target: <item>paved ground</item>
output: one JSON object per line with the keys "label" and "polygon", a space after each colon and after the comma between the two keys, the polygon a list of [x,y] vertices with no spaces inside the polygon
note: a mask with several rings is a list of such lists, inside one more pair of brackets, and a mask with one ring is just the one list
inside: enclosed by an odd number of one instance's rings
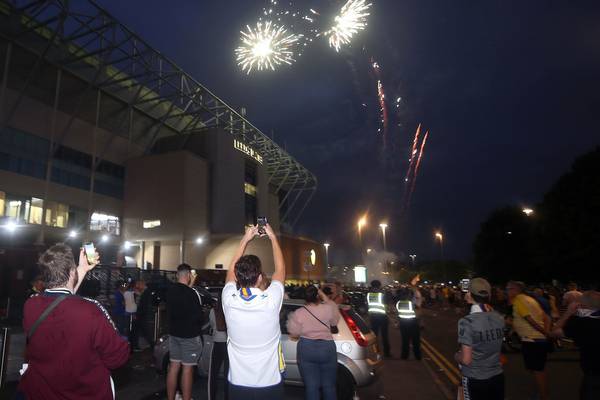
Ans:
{"label": "paved ground", "polygon": [[[459,313],[452,310],[433,309],[424,311],[423,320],[423,361],[399,360],[400,334],[397,328],[389,327],[393,358],[386,359],[378,380],[368,387],[360,388],[357,394],[361,400],[390,399],[410,398],[420,400],[448,400],[456,398],[456,384],[458,380],[458,371],[452,359],[457,348],[456,335],[456,327]],[[117,389],[117,399],[165,399],[165,377],[156,373],[152,365],[152,358],[149,351],[133,354],[129,364],[114,373]],[[552,354],[547,368],[552,400],[577,398],[577,391],[581,376],[578,353],[571,345]],[[507,354],[508,362],[505,367],[507,400],[529,400],[533,392],[533,385],[529,375],[525,370],[520,354]],[[206,400],[206,378],[197,378],[194,387],[194,400]],[[303,399],[304,391],[302,387],[285,386],[286,399],[295,400]],[[0,399],[12,399],[15,385],[14,383],[0,390]],[[222,392],[217,398],[222,399]]]}
{"label": "paved ground", "polygon": [[[547,369],[550,392],[550,398],[553,400],[577,398],[579,383],[582,375],[579,366],[579,352],[571,345],[567,344],[561,349],[557,349],[549,358]],[[423,318],[424,326],[423,337],[433,350],[438,352],[440,356],[436,356],[443,366],[445,361],[439,359],[442,357],[449,362],[453,360],[453,356],[458,347],[456,327],[460,314],[451,309],[447,310],[425,310]],[[530,400],[534,392],[533,380],[525,370],[521,354],[506,354],[508,361],[505,367],[506,389],[506,400]],[[454,389],[447,374],[442,372],[443,381],[451,388],[455,399]],[[449,366],[445,366],[445,370],[449,371],[449,376],[453,376]],[[436,367],[438,371],[442,368]]]}

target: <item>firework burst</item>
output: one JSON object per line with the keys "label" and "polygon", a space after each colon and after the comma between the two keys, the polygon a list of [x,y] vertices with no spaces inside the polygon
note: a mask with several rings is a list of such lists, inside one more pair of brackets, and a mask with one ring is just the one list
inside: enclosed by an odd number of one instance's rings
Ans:
{"label": "firework burst", "polygon": [[283,64],[291,65],[295,61],[294,56],[294,47],[302,35],[289,33],[283,25],[279,26],[269,21],[266,22],[258,21],[255,28],[248,25],[246,31],[241,31],[241,39],[242,45],[235,50],[238,65],[248,74],[255,70],[259,70],[269,69],[274,70],[279,66]]}
{"label": "firework burst", "polygon": [[334,19],[335,22],[333,27],[322,34],[328,38],[330,47],[334,48],[338,52],[343,45],[349,44],[354,35],[365,28],[367,24],[366,20],[370,13],[368,11],[372,4],[365,1],[367,0],[348,0],[344,5],[339,13]]}

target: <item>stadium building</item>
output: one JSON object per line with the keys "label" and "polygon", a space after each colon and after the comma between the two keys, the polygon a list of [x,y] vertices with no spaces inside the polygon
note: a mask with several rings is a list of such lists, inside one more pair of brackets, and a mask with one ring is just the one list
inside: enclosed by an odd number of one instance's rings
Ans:
{"label": "stadium building", "polygon": [[[32,254],[55,242],[66,241],[76,248],[84,241],[92,240],[101,251],[103,262],[154,269],[173,269],[182,261],[201,269],[225,269],[246,224],[255,222],[258,216],[266,216],[277,232],[292,232],[318,185],[314,175],[246,119],[244,110],[235,110],[91,1],[0,1],[0,270],[33,260],[21,254]],[[312,277],[322,277],[323,249],[316,241],[281,233],[290,279],[305,279],[307,263],[317,265]],[[263,238],[253,242],[251,251],[264,258],[266,271],[272,270],[269,242]]]}

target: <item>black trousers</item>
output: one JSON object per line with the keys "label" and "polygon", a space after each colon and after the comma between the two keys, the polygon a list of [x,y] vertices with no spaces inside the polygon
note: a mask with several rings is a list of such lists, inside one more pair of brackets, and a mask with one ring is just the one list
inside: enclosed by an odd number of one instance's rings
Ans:
{"label": "black trousers", "polygon": [[216,399],[218,375],[222,365],[225,367],[223,369],[224,373],[224,386],[225,400],[228,400],[229,391],[228,386],[228,378],[229,362],[226,342],[214,342],[212,350],[209,371],[208,392],[209,396],[208,400],[214,400]]}
{"label": "black trousers", "polygon": [[480,379],[475,379],[463,376],[462,381],[464,400],[504,400],[504,374],[502,373],[487,379],[482,380]]}
{"label": "black trousers", "polygon": [[409,356],[410,343],[412,343],[414,358],[420,361],[421,357],[420,338],[420,327],[418,318],[404,319],[401,318],[399,322],[402,340],[402,349],[401,358],[406,360]]}
{"label": "black trousers", "polygon": [[596,374],[584,373],[580,389],[580,400],[595,400],[600,399],[600,374]]}
{"label": "black trousers", "polygon": [[232,400],[284,400],[284,393],[283,378],[282,381],[275,385],[267,387],[251,387],[239,386],[229,383],[229,395]]}
{"label": "black trousers", "polygon": [[145,318],[141,318],[137,317],[133,322],[132,331],[130,336],[130,340],[132,348],[139,348],[139,336],[143,337],[148,343],[152,351],[154,348],[154,333],[152,327],[148,322],[150,322]]}
{"label": "black trousers", "polygon": [[371,328],[377,337],[381,337],[382,341],[383,349],[384,356],[389,357],[390,355],[390,349],[388,327],[388,318],[386,314],[369,313],[369,317],[371,324]]}

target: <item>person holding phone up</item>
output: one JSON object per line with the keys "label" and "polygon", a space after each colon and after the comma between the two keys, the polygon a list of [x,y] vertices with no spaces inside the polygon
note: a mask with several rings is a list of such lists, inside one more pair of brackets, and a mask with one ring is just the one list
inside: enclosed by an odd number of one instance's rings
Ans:
{"label": "person holding phone up", "polygon": [[319,289],[311,284],[306,290],[306,305],[293,312],[289,317],[287,323],[288,332],[291,336],[300,337],[297,348],[297,356],[300,372],[305,384],[305,400],[320,400],[319,390],[322,390],[324,400],[336,400],[337,353],[332,333],[337,331],[337,326],[340,316],[337,304],[332,301]]}
{"label": "person holding phone up", "polygon": [[86,275],[98,262],[98,253],[88,254],[89,260],[82,248],[79,257],[79,263],[76,264],[70,247],[60,243],[51,247],[41,255],[38,262],[46,289],[43,293],[27,300],[24,307],[23,327],[27,338],[26,357],[28,364],[18,386],[16,399],[44,399],[48,400],[71,399],[106,400],[115,398],[111,382],[110,371],[124,365],[129,357],[129,344],[119,334],[107,311],[97,301],[74,295]]}

